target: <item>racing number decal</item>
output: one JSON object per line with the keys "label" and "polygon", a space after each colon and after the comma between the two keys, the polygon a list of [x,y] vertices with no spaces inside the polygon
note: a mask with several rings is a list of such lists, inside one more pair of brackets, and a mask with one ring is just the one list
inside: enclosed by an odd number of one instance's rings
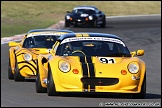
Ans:
{"label": "racing number decal", "polygon": [[103,57],[99,57],[100,62],[106,64],[107,63],[111,63],[109,64],[113,63],[116,63],[114,58],[109,58]]}

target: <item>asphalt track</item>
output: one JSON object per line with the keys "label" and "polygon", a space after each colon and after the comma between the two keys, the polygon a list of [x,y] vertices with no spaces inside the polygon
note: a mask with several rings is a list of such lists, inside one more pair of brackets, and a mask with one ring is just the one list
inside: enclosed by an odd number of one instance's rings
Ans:
{"label": "asphalt track", "polygon": [[125,17],[107,18],[107,23],[106,28],[91,28],[87,27],[75,28],[74,27],[66,28],[65,29],[73,30],[75,32],[84,32],[82,31],[91,32],[100,32],[114,34],[120,36],[124,41],[130,50],[133,51],[139,49],[144,49],[146,55],[139,57],[146,62],[147,68],[147,85],[146,89],[147,93],[145,99],[131,99],[126,96],[120,96],[112,94],[96,94],[92,95],[76,94],[68,94],[64,93],[59,96],[49,96],[45,93],[36,93],[35,88],[35,79],[27,79],[23,82],[16,82],[7,78],[8,68],[8,48],[9,50],[8,44],[1,44],[1,107],[91,107],[108,106],[112,105],[121,106],[150,106],[152,107],[157,106],[161,106],[161,15],[145,16]]}

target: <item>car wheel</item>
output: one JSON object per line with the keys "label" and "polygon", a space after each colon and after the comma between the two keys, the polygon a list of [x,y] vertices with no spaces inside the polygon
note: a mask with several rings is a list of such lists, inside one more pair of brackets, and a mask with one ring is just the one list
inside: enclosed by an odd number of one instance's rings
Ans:
{"label": "car wheel", "polygon": [[93,25],[93,27],[97,27],[97,20],[94,20]]}
{"label": "car wheel", "polygon": [[36,92],[39,93],[46,93],[47,92],[47,88],[42,87],[40,79],[39,68],[37,63],[37,69],[36,80],[35,84],[36,82]]}
{"label": "car wheel", "polygon": [[66,20],[65,23],[65,27],[69,27],[70,25]]}
{"label": "car wheel", "polygon": [[40,74],[38,72],[38,75],[36,77],[36,92],[39,93],[46,93],[47,91],[47,89],[43,87],[42,87],[40,79]]}
{"label": "car wheel", "polygon": [[15,69],[14,80],[17,81],[24,81],[25,78],[21,75],[19,70],[18,67],[17,60],[15,64]]}
{"label": "car wheel", "polygon": [[106,21],[104,17],[103,22],[101,25],[102,28],[105,28],[106,24]]}
{"label": "car wheel", "polygon": [[51,69],[49,63],[48,66],[48,72],[47,85],[47,92],[48,96],[55,96],[59,94],[56,92],[54,81],[52,75]]}
{"label": "car wheel", "polygon": [[145,74],[144,80],[142,85],[141,92],[136,94],[132,94],[133,99],[144,99],[146,94],[146,76]]}
{"label": "car wheel", "polygon": [[10,60],[10,58],[9,58],[8,71],[8,79],[12,79],[10,80],[14,79],[14,74],[12,72]]}

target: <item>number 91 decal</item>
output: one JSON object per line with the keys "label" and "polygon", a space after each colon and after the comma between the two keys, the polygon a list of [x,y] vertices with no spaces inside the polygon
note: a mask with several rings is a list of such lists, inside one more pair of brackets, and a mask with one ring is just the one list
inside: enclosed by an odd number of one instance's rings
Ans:
{"label": "number 91 decal", "polygon": [[105,63],[103,64],[110,63],[108,64],[116,63],[116,62],[114,58],[102,57],[98,57],[101,63]]}

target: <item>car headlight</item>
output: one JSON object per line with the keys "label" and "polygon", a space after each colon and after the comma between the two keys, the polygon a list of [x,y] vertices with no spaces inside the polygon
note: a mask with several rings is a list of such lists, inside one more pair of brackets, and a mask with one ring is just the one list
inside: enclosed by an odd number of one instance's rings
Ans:
{"label": "car headlight", "polygon": [[133,62],[128,65],[128,69],[130,72],[130,73],[134,74],[138,72],[139,70],[139,66],[137,62]]}
{"label": "car headlight", "polygon": [[24,59],[27,61],[31,61],[32,59],[32,55],[28,53],[24,54]]}
{"label": "car headlight", "polygon": [[68,62],[64,61],[59,61],[59,69],[63,72],[69,72],[70,70],[70,64]]}
{"label": "car headlight", "polygon": [[70,18],[69,14],[68,16],[67,14],[66,19],[69,20]]}
{"label": "car headlight", "polygon": [[89,20],[92,20],[93,18],[93,16],[89,16]]}

